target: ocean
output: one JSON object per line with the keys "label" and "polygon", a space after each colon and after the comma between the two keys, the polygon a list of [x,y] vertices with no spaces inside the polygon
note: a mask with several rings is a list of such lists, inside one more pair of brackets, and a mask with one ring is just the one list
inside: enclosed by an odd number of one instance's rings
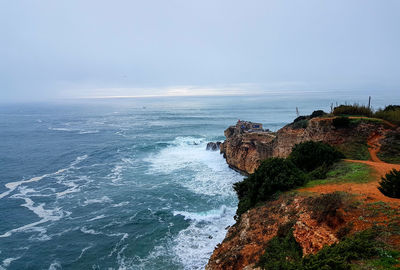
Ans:
{"label": "ocean", "polygon": [[[308,114],[317,109],[328,110],[333,102],[367,102],[368,95],[348,95],[348,93],[311,93],[273,94],[249,97],[185,97],[82,100],[46,103],[0,104],[0,269],[203,269],[215,246],[223,240],[228,226],[233,225],[237,199],[231,185],[244,177],[229,168],[219,151],[206,151],[206,144],[211,141],[223,141],[225,129],[240,119],[263,123],[265,128],[275,131],[296,118],[296,106],[301,114]],[[400,101],[399,97],[373,97],[373,106],[380,106]]]}

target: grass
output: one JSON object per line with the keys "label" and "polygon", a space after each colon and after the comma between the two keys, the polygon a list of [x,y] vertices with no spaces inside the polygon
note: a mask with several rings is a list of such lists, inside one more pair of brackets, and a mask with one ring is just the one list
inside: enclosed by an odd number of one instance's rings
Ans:
{"label": "grass", "polygon": [[398,269],[400,252],[390,249],[392,248],[380,240],[381,233],[377,227],[345,237],[338,243],[330,246],[326,246],[315,254],[310,254],[303,257],[302,251],[299,245],[293,236],[293,230],[289,227],[281,233],[278,233],[268,244],[264,254],[261,257],[257,265],[262,269],[287,270],[318,270],[322,269],[331,270],[362,270],[383,269],[387,270]]}
{"label": "grass", "polygon": [[393,131],[394,132],[389,132],[386,136],[386,138],[381,141],[381,148],[377,155],[383,161],[390,163],[400,164],[400,133],[395,132]]}
{"label": "grass", "polygon": [[368,150],[368,146],[365,140],[359,141],[347,142],[336,146],[337,149],[344,154],[346,158],[350,159],[363,160],[368,160],[370,159],[370,155]]}
{"label": "grass", "polygon": [[[394,156],[389,153],[382,153],[380,152],[376,155],[383,161],[389,163],[396,164],[400,164],[400,155]],[[400,149],[398,150],[399,152],[400,150]]]}
{"label": "grass", "polygon": [[400,125],[400,110],[398,109],[396,110],[392,110],[388,111],[382,110],[378,110],[375,114],[375,116],[386,120],[394,124],[399,125]]}
{"label": "grass", "polygon": [[400,252],[399,251],[391,250],[386,250],[382,249],[379,253],[379,257],[377,258],[367,260],[357,261],[353,262],[352,268],[350,269],[355,270],[365,270],[369,269],[384,270],[396,270],[400,269],[398,265],[399,263]]}
{"label": "grass", "polygon": [[363,116],[359,116],[361,118],[352,118],[357,116],[348,115],[350,118],[351,123],[357,125],[361,123],[366,123],[381,124],[385,124],[385,121],[381,119],[377,118],[367,117]]}
{"label": "grass", "polygon": [[305,186],[307,187],[311,187],[319,185],[345,183],[349,182],[358,183],[366,183],[374,180],[373,172],[371,168],[367,165],[359,163],[355,163],[343,161],[340,161],[332,166],[331,170],[327,174],[327,179],[318,179],[309,181]]}

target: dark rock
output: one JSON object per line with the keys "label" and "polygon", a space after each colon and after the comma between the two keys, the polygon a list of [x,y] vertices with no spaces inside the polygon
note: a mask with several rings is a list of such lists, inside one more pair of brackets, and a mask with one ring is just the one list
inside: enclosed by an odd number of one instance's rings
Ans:
{"label": "dark rock", "polygon": [[216,151],[220,149],[220,146],[221,142],[209,142],[206,147],[206,150]]}

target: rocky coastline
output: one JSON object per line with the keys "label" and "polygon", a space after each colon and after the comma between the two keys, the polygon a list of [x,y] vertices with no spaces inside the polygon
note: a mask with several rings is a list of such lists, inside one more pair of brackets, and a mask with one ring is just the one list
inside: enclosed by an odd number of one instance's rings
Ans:
{"label": "rocky coastline", "polygon": [[[369,227],[373,224],[378,223],[383,219],[378,215],[365,218],[368,203],[372,203],[387,200],[375,190],[366,195],[365,191],[351,190],[345,186],[333,187],[334,191],[339,190],[355,194],[362,199],[361,206],[348,210],[346,205],[350,205],[356,202],[353,198],[344,203],[336,210],[341,214],[326,222],[320,222],[310,209],[310,198],[301,192],[289,195],[284,194],[275,200],[267,202],[244,213],[228,231],[224,241],[216,247],[206,267],[207,270],[224,269],[260,269],[257,264],[269,241],[277,235],[280,225],[289,222],[293,223],[293,236],[300,246],[304,255],[315,254],[325,246],[340,242],[342,231],[357,232]],[[275,132],[262,129],[259,124],[246,121],[239,121],[234,125],[227,128],[224,133],[226,140],[219,145],[220,149],[230,167],[246,175],[253,174],[263,160],[273,157],[288,157],[293,147],[297,144],[308,141],[324,142],[343,151],[348,159],[370,159],[368,149],[371,138],[378,138],[384,143],[386,134],[400,134],[400,128],[393,128],[383,121],[377,121],[362,118],[352,119],[354,123],[347,127],[334,126],[334,117],[323,116],[299,120],[304,122],[299,126],[296,120]],[[387,206],[399,210],[400,201],[390,200]],[[330,190],[325,191],[321,189],[318,196],[322,196]],[[364,158],[363,153],[361,148],[366,148],[367,154]],[[389,164],[393,167],[400,169],[400,165]],[[369,165],[368,161],[358,161],[363,162]],[[360,222],[360,215],[364,220]]]}

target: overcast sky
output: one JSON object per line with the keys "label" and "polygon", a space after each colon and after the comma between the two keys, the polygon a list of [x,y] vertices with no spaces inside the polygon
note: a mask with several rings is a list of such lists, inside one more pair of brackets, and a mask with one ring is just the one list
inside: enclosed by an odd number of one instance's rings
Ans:
{"label": "overcast sky", "polygon": [[264,0],[179,0],[104,1],[98,0],[30,0],[0,0],[0,97],[1,101],[26,100],[37,100],[53,98],[124,96],[238,94],[277,91],[332,90],[362,89],[400,93],[400,0],[278,0],[274,1]]}

